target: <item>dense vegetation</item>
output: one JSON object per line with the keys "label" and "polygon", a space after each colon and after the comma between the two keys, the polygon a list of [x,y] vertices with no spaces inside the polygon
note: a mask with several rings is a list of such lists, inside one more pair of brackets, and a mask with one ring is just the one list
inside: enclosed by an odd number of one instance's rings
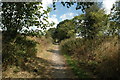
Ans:
{"label": "dense vegetation", "polygon": [[[71,56],[71,58],[77,62],[78,62],[78,66],[81,68],[82,66],[84,71],[84,69],[90,70],[87,72],[93,72],[94,76],[103,77],[119,77],[119,72],[120,74],[119,70],[120,68],[119,62],[120,58],[118,46],[119,46],[118,40],[118,36],[112,37],[114,36],[105,38],[104,37],[96,38],[92,40],[86,40],[78,38],[76,39],[68,39],[64,41],[62,41],[61,46],[61,52],[66,54],[67,56]],[[79,75],[78,75],[78,76],[82,77]],[[90,75],[89,77],[91,77]]]}
{"label": "dense vegetation", "polygon": [[[82,77],[86,76],[84,75],[84,71],[85,72],[88,72],[87,76],[91,77],[90,74],[94,75],[94,77],[114,77],[119,78],[120,70],[120,55],[119,40],[118,42],[120,33],[118,32],[120,26],[118,21],[120,21],[120,15],[116,16],[116,14],[118,14],[120,10],[117,6],[116,7],[115,5],[113,10],[116,10],[116,12],[109,15],[106,15],[104,11],[105,10],[100,9],[97,5],[93,5],[90,9],[86,9],[86,14],[83,14],[79,16],[74,17],[73,20],[73,21],[77,22],[75,23],[78,29],[78,31],[77,31],[80,36],[79,38],[70,38],[62,41],[60,46],[61,50],[61,53],[63,53],[71,58],[67,59],[69,64],[70,64],[78,77],[81,77],[80,75],[83,75]],[[83,71],[84,70],[83,74],[81,74],[81,67]],[[73,61],[73,64],[71,61],[71,64],[69,60]],[[75,70],[77,67],[77,71]],[[94,10],[93,8],[94,6]],[[80,71],[79,69],[80,67]]]}
{"label": "dense vegetation", "polygon": [[[52,43],[59,43],[60,45],[60,50],[63,55],[65,55],[66,59],[68,63],[72,68],[75,74],[76,75],[81,78],[92,77],[114,77],[119,78],[120,70],[120,51],[119,47],[120,45],[119,41],[120,35],[119,28],[120,30],[120,8],[118,2],[114,4],[110,14],[105,14],[105,13],[104,9],[101,9],[99,5],[96,3],[77,3],[76,9],[81,9],[84,13],[74,17],[74,18],[69,20],[65,20],[59,23],[56,28],[51,28],[47,31],[46,31],[44,36],[44,33],[40,30],[34,30],[30,29],[31,27],[36,26],[41,29],[46,29],[46,27],[49,27],[54,25],[54,23],[50,23],[47,21],[48,17],[48,13],[49,13],[51,9],[49,7],[47,10],[39,11],[44,8],[43,7],[41,2],[30,3],[26,2],[16,3],[3,2],[1,3],[2,11],[1,10],[2,18],[2,22],[1,26],[2,30],[2,40],[3,38],[2,47],[2,51],[3,71],[7,70],[8,67],[12,65],[17,66],[24,70],[29,69],[35,71],[33,72],[37,72],[39,67],[34,66],[34,68],[30,69],[30,63],[34,62],[38,64],[38,63],[40,63],[35,60],[37,51],[42,51],[43,48]],[[66,3],[62,2],[61,5],[69,7],[75,3],[70,2]],[[26,67],[26,66],[27,61],[29,66]],[[40,50],[37,49],[36,46],[39,47]],[[55,8],[55,3],[53,4],[54,8]],[[42,69],[40,73],[41,74],[42,73]]]}

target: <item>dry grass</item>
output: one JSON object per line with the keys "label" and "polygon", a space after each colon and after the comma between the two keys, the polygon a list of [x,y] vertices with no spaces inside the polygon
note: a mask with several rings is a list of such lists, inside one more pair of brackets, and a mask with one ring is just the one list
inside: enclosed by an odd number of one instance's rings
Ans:
{"label": "dry grass", "polygon": [[103,60],[108,57],[110,57],[108,58],[112,57],[117,54],[119,46],[118,48],[118,38],[116,37],[114,38],[109,41],[101,42],[103,43],[99,45],[93,52],[96,56],[96,60],[99,61],[99,60]]}
{"label": "dry grass", "polygon": [[38,49],[36,56],[49,61],[50,59],[51,61],[52,53],[47,51],[47,50],[52,48],[53,46],[54,45],[46,46],[41,47],[41,45],[37,45],[37,49]]}
{"label": "dry grass", "polygon": [[119,48],[120,44],[117,42],[119,42],[117,37],[113,37],[115,38],[108,40],[110,41],[104,42],[100,45],[99,46],[94,52],[95,55],[96,53],[95,59],[98,63],[99,62],[101,63],[97,66],[96,70],[99,74],[97,75],[104,77],[115,77],[119,78],[120,70],[120,63],[119,65],[120,61],[120,58],[119,51],[120,53]]}
{"label": "dry grass", "polygon": [[62,42],[61,46],[61,50],[64,50],[61,52],[67,53],[65,54],[70,54],[75,61],[76,59],[79,63],[77,64],[80,65],[81,68],[83,66],[84,69],[90,70],[94,74],[100,77],[119,77],[120,71],[120,53],[119,55],[120,50],[119,46],[120,46],[118,39],[118,36],[113,36],[115,37],[111,36],[113,37],[100,38],[86,41],[79,39],[70,39],[63,42]]}
{"label": "dry grass", "polygon": [[20,69],[15,66],[11,66],[13,67],[8,67],[7,71],[3,72],[3,79],[4,77],[7,78],[33,78],[34,77],[33,73],[28,73],[30,72],[20,70]]}
{"label": "dry grass", "polygon": [[47,55],[45,51],[48,47],[52,47],[49,45],[51,44],[49,40],[48,40],[44,37],[39,38],[35,37],[27,37],[28,40],[33,40],[37,42],[38,43],[36,47],[38,49],[36,55],[36,57],[34,58],[27,58],[27,60],[22,67],[23,68],[16,66],[8,66],[8,68],[4,71],[2,72],[3,76],[3,78],[49,78],[52,77],[48,74],[50,73],[48,70],[48,66],[52,65],[48,62],[50,61],[46,59],[48,55],[49,56],[51,55],[47,53]]}

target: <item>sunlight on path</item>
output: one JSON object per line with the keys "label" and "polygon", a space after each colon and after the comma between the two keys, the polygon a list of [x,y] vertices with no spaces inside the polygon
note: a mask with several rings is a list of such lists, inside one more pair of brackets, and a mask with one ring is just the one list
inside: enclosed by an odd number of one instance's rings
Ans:
{"label": "sunlight on path", "polygon": [[66,63],[64,56],[59,53],[59,45],[53,45],[51,46],[44,51],[45,52],[39,53],[36,55],[40,58],[42,58],[48,61],[50,64],[50,65],[46,67],[48,67],[49,75],[53,78],[75,78],[75,77],[71,69],[70,70],[70,66],[69,68],[68,65]]}
{"label": "sunlight on path", "polygon": [[53,64],[51,66],[51,71],[52,69],[51,74],[53,78],[74,78],[76,77],[72,74],[72,72],[68,66],[67,65],[63,56],[61,54],[60,56],[59,50],[59,46],[58,45],[54,45],[53,49],[51,49],[52,55],[53,53],[52,58],[52,62]]}

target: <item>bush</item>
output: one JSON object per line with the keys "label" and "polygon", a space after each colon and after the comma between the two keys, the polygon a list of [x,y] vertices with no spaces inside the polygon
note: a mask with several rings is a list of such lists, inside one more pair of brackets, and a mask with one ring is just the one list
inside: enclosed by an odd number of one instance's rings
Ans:
{"label": "bush", "polygon": [[81,45],[82,47],[84,43],[82,42],[83,40],[82,39],[78,39],[70,38],[71,39],[67,39],[61,42],[60,47],[61,51],[60,49],[61,53],[65,53],[71,55],[75,53],[77,53],[80,51],[77,52],[77,49],[81,47]]}
{"label": "bush", "polygon": [[95,74],[100,77],[119,77],[120,71],[120,56],[119,52],[120,53],[118,45],[119,46],[120,46],[118,42],[118,37],[116,36],[113,36],[109,37],[99,37],[94,39],[88,40],[78,38],[74,39],[69,39],[62,41],[60,46],[61,52],[62,53],[69,55],[73,57],[73,59],[77,59],[79,61],[78,65],[80,65],[84,64],[83,66],[91,70],[92,70],[93,74]]}
{"label": "bush", "polygon": [[3,46],[2,50],[2,54],[3,52],[2,57],[3,65],[3,69],[6,69],[8,65],[14,65],[21,66],[22,67],[27,59],[27,58],[31,57],[35,57],[36,49],[35,50],[36,44],[36,42],[31,40],[27,40],[25,37],[19,36],[18,36],[14,42],[5,43],[3,42],[2,48]]}
{"label": "bush", "polygon": [[[60,48],[62,53],[71,54],[71,55],[77,53],[75,54],[83,55],[88,53],[92,53],[90,52],[95,49],[97,45],[98,46],[99,45],[101,41],[98,40],[97,42],[95,38],[95,40],[90,40],[78,38],[69,38],[71,39],[67,39],[61,42]],[[96,43],[97,43],[97,44],[96,45]]]}

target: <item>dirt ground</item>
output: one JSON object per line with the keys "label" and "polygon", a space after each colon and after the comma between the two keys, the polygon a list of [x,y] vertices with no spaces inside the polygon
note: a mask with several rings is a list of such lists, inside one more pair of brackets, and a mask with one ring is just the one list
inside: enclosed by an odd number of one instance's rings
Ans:
{"label": "dirt ground", "polygon": [[60,54],[59,49],[59,45],[52,45],[52,46],[47,49],[46,49],[44,53],[38,53],[37,56],[38,57],[45,59],[51,63],[50,67],[49,65],[48,68],[49,66],[49,71],[52,78],[75,78],[75,77],[72,71],[68,65],[67,64],[63,55]]}

